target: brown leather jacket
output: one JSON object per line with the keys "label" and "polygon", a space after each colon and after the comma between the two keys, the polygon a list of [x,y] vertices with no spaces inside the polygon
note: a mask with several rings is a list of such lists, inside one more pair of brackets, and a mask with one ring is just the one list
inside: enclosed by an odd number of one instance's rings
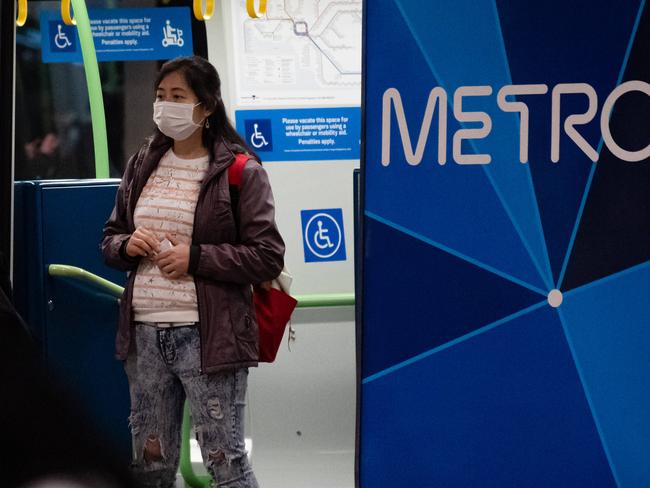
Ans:
{"label": "brown leather jacket", "polygon": [[[274,200],[266,172],[253,158],[247,162],[242,175],[238,208],[239,239],[237,233],[230,198],[227,168],[233,163],[236,148],[222,140],[215,144],[207,173],[201,187],[196,208],[189,269],[195,280],[197,295],[201,343],[201,368],[203,373],[211,373],[223,369],[256,366],[258,361],[258,328],[252,303],[251,284],[264,282],[276,278],[283,268],[285,246],[275,224]],[[133,216],[136,205],[145,184],[170,145],[166,138],[154,137],[129,160],[116,196],[115,207],[104,227],[101,248],[106,263],[110,266],[130,273],[121,302],[116,343],[117,359],[126,360],[132,341],[132,298],[134,281],[139,259],[130,257],[123,252],[126,242],[135,229]]]}

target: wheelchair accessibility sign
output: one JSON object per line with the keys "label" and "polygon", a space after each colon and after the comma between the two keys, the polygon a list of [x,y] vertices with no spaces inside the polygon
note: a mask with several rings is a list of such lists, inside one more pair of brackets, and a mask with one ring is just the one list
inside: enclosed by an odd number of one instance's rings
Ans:
{"label": "wheelchair accessibility sign", "polygon": [[[89,9],[88,13],[93,40],[98,61],[126,61],[171,59],[175,57],[193,54],[191,18],[189,7],[161,7],[152,8]],[[40,15],[41,23],[41,55],[44,63],[75,63],[83,61],[80,43],[76,26],[66,26],[57,10],[43,10]]]}
{"label": "wheelchair accessibility sign", "polygon": [[346,254],[343,221],[342,209],[308,210],[301,211],[301,215],[305,262],[346,261]]}
{"label": "wheelchair accessibility sign", "polygon": [[49,21],[50,43],[51,52],[75,52],[77,43],[76,30],[75,26],[69,26],[60,21]]}
{"label": "wheelchair accessibility sign", "polygon": [[360,143],[361,113],[359,107],[327,107],[323,108],[240,110],[235,111],[236,129],[254,150],[259,153],[265,162],[274,161],[288,162],[293,161],[301,161],[355,160],[360,158]]}
{"label": "wheelchair accessibility sign", "polygon": [[273,145],[271,119],[252,119],[245,121],[245,134],[247,143],[251,145],[256,152],[267,152],[273,150]]}

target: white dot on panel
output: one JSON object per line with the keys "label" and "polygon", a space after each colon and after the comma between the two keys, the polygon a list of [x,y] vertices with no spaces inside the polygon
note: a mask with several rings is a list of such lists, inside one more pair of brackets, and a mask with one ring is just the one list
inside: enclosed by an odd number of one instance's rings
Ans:
{"label": "white dot on panel", "polygon": [[550,306],[554,308],[557,308],[562,304],[563,300],[563,295],[561,291],[557,289],[552,289],[549,293],[547,297],[547,300]]}

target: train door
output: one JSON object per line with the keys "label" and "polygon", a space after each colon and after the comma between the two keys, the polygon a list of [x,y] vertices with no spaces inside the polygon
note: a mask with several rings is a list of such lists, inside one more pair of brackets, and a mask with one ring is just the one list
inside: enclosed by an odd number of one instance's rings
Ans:
{"label": "train door", "polygon": [[[80,41],[81,30],[64,23],[60,0],[30,0],[24,24],[16,28],[13,2],[2,2],[2,149],[2,246],[8,250],[13,240],[14,304],[29,326],[52,376],[95,424],[99,435],[127,465],[132,452],[127,418],[129,414],[128,389],[121,364],[113,358],[117,303],[113,294],[51,275],[52,265],[58,263],[90,271],[119,285],[124,283],[124,275],[105,266],[98,249],[102,225],[110,213],[126,160],[153,130],[151,114],[156,73],[163,62],[178,54],[206,54],[205,27],[192,16],[192,0],[157,1],[153,0],[91,0],[86,2],[91,25],[104,34],[105,43],[95,41],[99,75],[99,101],[91,96],[87,60]],[[130,40],[136,33],[147,33],[151,24],[152,51],[136,50]],[[105,178],[98,179],[99,137],[107,150]],[[91,109],[96,101],[103,105],[106,131],[97,130],[97,115]],[[163,44],[163,27],[176,26],[174,43]],[[15,198],[10,201],[12,188]]]}
{"label": "train door", "polygon": [[[297,314],[277,365],[259,369],[252,378],[248,425],[255,427],[255,461],[263,486],[351,487],[354,478],[355,360],[352,173],[359,165],[360,141],[361,41],[361,1],[270,1],[266,14],[260,10],[266,2],[239,0],[217,2],[216,14],[205,24],[192,15],[193,0],[86,0],[91,20],[102,19],[104,43],[95,42],[106,127],[106,179],[98,179],[97,132],[86,81],[87,76],[74,28],[61,21],[59,0],[29,0],[29,15],[12,40],[1,42],[15,47],[15,83],[10,83],[14,129],[8,141],[15,146],[9,189],[16,182],[14,233],[17,301],[57,368],[70,378],[84,402],[104,429],[104,434],[124,447],[128,442],[126,383],[111,355],[117,304],[114,296],[125,276],[103,266],[97,250],[98,232],[111,207],[111,199],[127,159],[152,131],[151,108],[155,75],[166,56],[149,59],[117,49],[108,27],[180,8],[186,25],[177,24],[178,17],[167,18],[155,32],[161,36],[156,49],[184,48],[183,53],[207,57],[222,74],[224,102],[240,133],[260,152],[272,182],[279,209],[277,222],[288,244],[287,259],[295,279],[292,291],[298,294],[300,307],[309,308]],[[75,281],[53,276],[52,263],[71,265],[107,280],[109,292],[83,289]],[[15,13],[3,14],[3,25],[14,26]],[[192,454],[190,468],[203,469]],[[91,372],[100,358],[102,371]],[[83,242],[69,242],[71,236],[83,237]],[[248,18],[257,5],[258,19]],[[183,430],[183,442],[186,447],[189,430]]]}

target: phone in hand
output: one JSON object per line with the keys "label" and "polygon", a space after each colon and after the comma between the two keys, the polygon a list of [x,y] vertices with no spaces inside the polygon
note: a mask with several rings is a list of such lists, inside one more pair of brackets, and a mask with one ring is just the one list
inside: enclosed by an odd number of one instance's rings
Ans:
{"label": "phone in hand", "polygon": [[172,248],[173,246],[171,242],[166,238],[160,242],[160,252],[163,252],[168,250]]}

